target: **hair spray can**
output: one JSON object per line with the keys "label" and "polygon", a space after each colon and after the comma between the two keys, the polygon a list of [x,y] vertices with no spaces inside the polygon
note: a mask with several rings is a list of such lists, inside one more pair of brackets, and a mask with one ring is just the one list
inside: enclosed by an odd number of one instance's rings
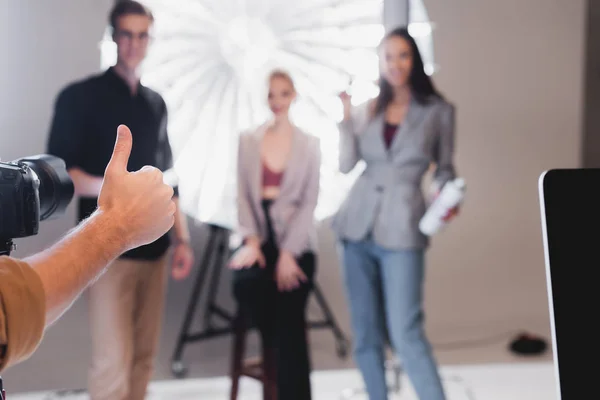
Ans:
{"label": "hair spray can", "polygon": [[451,210],[460,204],[464,197],[466,187],[464,179],[460,178],[455,179],[447,182],[443,187],[439,195],[434,200],[427,210],[425,214],[421,219],[419,224],[419,228],[424,235],[431,236],[440,231],[446,224],[443,218]]}

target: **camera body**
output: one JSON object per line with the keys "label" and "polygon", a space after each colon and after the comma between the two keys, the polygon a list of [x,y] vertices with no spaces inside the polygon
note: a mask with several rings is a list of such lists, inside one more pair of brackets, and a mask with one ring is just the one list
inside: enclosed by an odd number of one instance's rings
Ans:
{"label": "camera body", "polygon": [[74,194],[74,185],[68,174],[63,160],[54,156],[42,154],[16,160],[8,163],[0,162],[0,255],[9,254],[14,248],[12,239],[32,236],[38,233],[40,221],[63,215]]}
{"label": "camera body", "polygon": [[17,238],[36,235],[38,232],[40,217],[39,196],[39,179],[35,173],[26,165],[20,164],[8,164],[0,163],[0,238]]}

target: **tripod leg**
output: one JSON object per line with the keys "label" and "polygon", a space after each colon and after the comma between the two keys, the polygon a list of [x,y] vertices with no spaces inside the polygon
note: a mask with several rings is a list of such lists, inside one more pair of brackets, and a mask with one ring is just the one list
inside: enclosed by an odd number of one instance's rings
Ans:
{"label": "tripod leg", "polygon": [[181,364],[181,359],[183,351],[194,315],[205,278],[212,252],[215,236],[213,227],[211,227],[208,244],[205,248],[204,256],[200,264],[197,276],[187,308],[184,320],[180,331],[178,337],[175,350],[172,359],[172,372],[177,377],[183,377],[186,373],[185,369]]}
{"label": "tripod leg", "polygon": [[331,327],[337,342],[337,350],[338,354],[341,358],[345,358],[348,353],[348,341],[343,333],[339,327],[320,289],[319,285],[315,282],[313,291],[318,304],[324,313],[327,324]]}
{"label": "tripod leg", "polygon": [[215,246],[214,250],[216,254],[213,260],[213,267],[212,274],[206,305],[204,317],[204,324],[205,328],[210,329],[211,327],[211,317],[215,308],[215,300],[221,273],[221,269],[225,267],[229,240],[229,236],[228,231],[223,228],[217,227],[216,229],[215,236],[219,239],[215,241],[214,246]]}

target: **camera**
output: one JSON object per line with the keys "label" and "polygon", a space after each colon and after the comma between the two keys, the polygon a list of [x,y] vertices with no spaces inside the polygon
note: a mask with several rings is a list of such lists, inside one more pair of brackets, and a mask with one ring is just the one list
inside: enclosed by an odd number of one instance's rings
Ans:
{"label": "camera", "polygon": [[65,161],[52,155],[42,154],[23,158],[9,162],[0,162],[0,255],[9,255],[14,248],[13,239],[37,235],[39,227],[39,222],[47,219],[51,219],[63,215],[74,195],[74,185],[67,171]]}

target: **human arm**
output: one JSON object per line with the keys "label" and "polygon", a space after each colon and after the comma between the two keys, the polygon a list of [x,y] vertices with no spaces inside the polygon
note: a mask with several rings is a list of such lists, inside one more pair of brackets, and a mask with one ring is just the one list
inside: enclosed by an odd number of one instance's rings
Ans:
{"label": "human arm", "polygon": [[[191,243],[187,218],[180,205],[178,187],[176,184],[174,188],[174,196],[173,200],[176,206],[174,225],[171,233],[173,237],[174,245],[171,269],[171,276],[176,280],[181,280],[186,278],[191,271],[194,261],[194,255]],[[159,133],[160,146],[157,156],[157,164],[163,172],[174,168],[174,162],[172,150],[167,130],[168,126],[168,114],[166,104],[162,101],[163,111]]]}
{"label": "human arm", "polygon": [[98,200],[98,209],[63,239],[52,247],[25,260],[38,272],[43,283],[46,294],[47,316],[47,324],[51,324],[65,311],[92,280],[101,273],[110,262],[124,252],[152,242],[165,233],[173,226],[175,205],[172,199],[173,189],[163,183],[162,173],[157,168],[147,167],[132,173],[127,172],[127,165],[132,143],[131,133],[127,127],[120,125],[113,155],[106,169],[104,181]]}
{"label": "human arm", "polygon": [[186,216],[181,209],[178,197],[176,195],[173,200],[176,206],[175,218],[173,227],[175,244],[190,244],[190,235]]}
{"label": "human arm", "polygon": [[46,294],[46,326],[53,324],[71,305],[92,280],[101,274],[111,262],[126,250],[124,244],[119,236],[123,234],[114,220],[114,215],[99,210],[82,222],[58,243],[44,251],[29,257],[24,260],[36,271],[40,278]]}
{"label": "human arm", "polygon": [[250,188],[246,174],[246,141],[248,138],[241,133],[238,144],[237,173],[237,197],[238,231],[242,238],[243,243],[242,247],[235,252],[228,264],[230,268],[235,269],[247,268],[257,263],[263,268],[266,264],[261,249],[261,241],[255,214],[252,209]]}
{"label": "human arm", "polygon": [[309,161],[309,173],[306,181],[300,206],[289,222],[288,228],[280,246],[281,250],[277,261],[276,272],[276,279],[278,290],[283,291],[290,291],[298,288],[302,282],[307,282],[307,277],[297,263],[296,259],[301,255],[309,238],[310,232],[314,223],[314,213],[318,201],[320,182],[320,174],[321,156],[319,140],[315,138],[311,144],[310,150],[311,158]]}
{"label": "human arm", "polygon": [[37,348],[42,338],[44,330],[53,323],[64,313],[90,282],[100,275],[109,263],[120,254],[124,247],[115,229],[115,220],[107,213],[97,212],[70,232],[66,237],[49,249],[20,261],[7,257],[0,258],[0,351],[0,369],[4,369],[28,358]]}
{"label": "human arm", "polygon": [[[4,345],[5,352],[0,368],[27,358],[37,346],[44,328],[50,325],[65,312],[86,287],[100,276],[110,262],[125,251],[153,242],[173,227],[175,206],[172,200],[173,189],[164,184],[161,172],[154,167],[145,167],[138,171],[130,173],[126,169],[132,143],[131,131],[126,127],[120,125],[112,158],[106,169],[104,182],[98,201],[98,209],[64,238],[47,250],[27,258],[12,268],[8,275],[17,278],[18,285],[11,284],[5,275],[0,282],[0,345]],[[23,294],[14,302],[15,295],[6,294],[11,288]]]}
{"label": "human arm", "polygon": [[308,166],[309,170],[304,186],[303,194],[298,208],[288,223],[289,224],[280,246],[283,252],[288,252],[295,257],[300,255],[303,250],[309,237],[310,231],[313,227],[314,223],[314,214],[318,201],[320,186],[320,178],[321,156],[320,143],[319,139],[315,137],[311,137],[310,141]]}
{"label": "human arm", "polygon": [[178,197],[174,197],[174,201],[176,208],[174,223],[174,232],[175,240],[171,274],[174,279],[179,280],[185,279],[189,274],[192,268],[194,260],[194,254],[191,246],[190,237],[186,215],[182,211],[180,206]]}
{"label": "human arm", "polygon": [[71,85],[61,91],[57,97],[54,107],[54,111],[47,143],[47,152],[64,160],[75,189],[76,195],[87,197],[95,197],[99,195],[102,184],[102,177],[92,175],[84,171],[85,157],[84,150],[85,146],[86,112],[89,100],[82,91],[80,85]]}
{"label": "human arm", "polygon": [[238,147],[237,174],[237,196],[238,230],[245,244],[260,244],[261,240],[255,215],[252,209],[251,200],[251,191],[246,173],[247,166],[246,163],[246,140],[251,139],[242,133],[239,138]]}
{"label": "human arm", "polygon": [[45,326],[46,316],[46,306],[44,289],[41,280],[34,270],[25,262],[3,255],[0,259],[0,370],[3,370],[16,363],[29,357],[37,347],[42,338]]}
{"label": "human arm", "polygon": [[340,171],[345,174],[351,172],[360,159],[358,148],[357,122],[352,112],[351,98],[346,92],[339,95],[343,105],[343,119],[338,125],[338,129],[340,133],[339,140],[339,152],[338,167]]}
{"label": "human arm", "polygon": [[70,177],[73,182],[75,190],[75,194],[84,197],[98,197],[102,186],[103,178],[89,174],[80,168],[78,167],[73,167],[68,170]]}
{"label": "human arm", "polygon": [[[434,192],[434,196],[437,197],[441,191],[443,187],[447,182],[456,178],[456,172],[453,160],[455,148],[455,109],[453,105],[444,102],[439,115],[439,124],[437,145],[435,153],[435,159],[436,165],[434,175],[434,179],[432,191]],[[459,214],[460,206],[459,205],[449,210],[443,219],[447,223]]]}
{"label": "human arm", "polygon": [[437,144],[435,154],[435,160],[436,165],[434,175],[434,184],[438,192],[442,188],[445,183],[455,178],[456,174],[454,163],[455,139],[455,109],[453,105],[445,103],[440,110],[439,117]]}

